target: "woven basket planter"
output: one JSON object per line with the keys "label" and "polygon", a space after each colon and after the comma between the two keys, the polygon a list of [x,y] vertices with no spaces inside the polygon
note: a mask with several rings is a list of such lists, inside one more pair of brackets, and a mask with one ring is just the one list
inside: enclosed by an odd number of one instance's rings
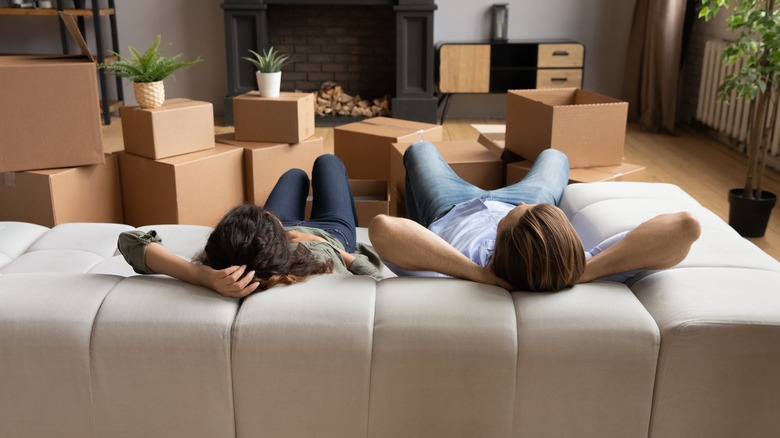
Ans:
{"label": "woven basket planter", "polygon": [[157,108],[163,105],[165,98],[165,93],[163,81],[156,82],[143,83],[137,82],[133,83],[136,100],[138,104],[141,108]]}

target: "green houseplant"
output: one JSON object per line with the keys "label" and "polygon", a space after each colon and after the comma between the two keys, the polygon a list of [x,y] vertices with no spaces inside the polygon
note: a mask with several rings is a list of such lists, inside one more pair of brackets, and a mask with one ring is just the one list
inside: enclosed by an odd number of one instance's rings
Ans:
{"label": "green houseplant", "polygon": [[[771,211],[776,201],[776,195],[761,189],[769,142],[775,127],[773,122],[778,109],[777,92],[780,87],[780,18],[775,0],[739,0],[727,22],[729,29],[738,33],[737,39],[726,46],[723,55],[723,62],[727,65],[736,65],[741,59],[742,67],[726,77],[718,89],[718,98],[725,101],[738,97],[752,102],[751,107],[747,144],[748,166],[745,187],[729,190],[730,211],[729,222],[741,235],[748,237],[760,237],[764,235]],[[729,0],[702,0],[698,16],[709,21],[723,9],[729,9]]]}
{"label": "green houseplant", "polygon": [[115,52],[111,52],[119,59],[113,62],[100,64],[98,67],[116,76],[128,79],[133,83],[136,99],[141,108],[156,108],[163,104],[165,96],[163,80],[178,70],[198,63],[202,61],[200,57],[187,61],[182,59],[182,53],[171,57],[163,55],[159,49],[162,37],[158,35],[152,45],[142,54],[132,46],[129,47],[131,57],[126,57]]}
{"label": "green houseplant", "polygon": [[282,67],[288,63],[289,55],[281,54],[272,47],[267,51],[263,50],[262,54],[249,49],[249,51],[254,57],[244,57],[244,59],[252,63],[257,68],[256,78],[261,96],[268,97],[278,97],[279,95],[281,84]]}

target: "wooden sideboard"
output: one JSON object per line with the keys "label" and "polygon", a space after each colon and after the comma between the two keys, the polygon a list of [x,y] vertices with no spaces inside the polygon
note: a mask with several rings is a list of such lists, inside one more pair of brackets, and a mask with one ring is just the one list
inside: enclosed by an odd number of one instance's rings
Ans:
{"label": "wooden sideboard", "polygon": [[585,48],[583,44],[572,42],[559,42],[509,42],[467,43],[440,43],[437,47],[436,74],[440,102],[445,101],[442,122],[446,116],[447,107],[452,94],[469,93],[503,93],[512,89],[554,88],[581,88],[583,81]]}

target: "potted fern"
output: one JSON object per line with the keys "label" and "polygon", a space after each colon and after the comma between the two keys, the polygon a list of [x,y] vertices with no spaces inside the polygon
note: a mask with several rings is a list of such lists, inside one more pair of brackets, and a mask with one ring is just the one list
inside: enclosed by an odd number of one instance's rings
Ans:
{"label": "potted fern", "polygon": [[97,66],[116,76],[128,79],[133,83],[136,100],[141,108],[156,108],[163,105],[165,98],[163,80],[172,74],[177,70],[191,66],[202,61],[201,57],[188,61],[182,60],[182,53],[171,57],[163,55],[159,50],[161,39],[159,34],[152,45],[142,54],[132,46],[129,47],[131,57],[125,57],[116,52],[112,52],[119,60],[108,63],[103,63]]}
{"label": "potted fern", "polygon": [[249,51],[254,57],[243,57],[257,68],[256,78],[260,95],[264,97],[278,97],[280,92],[281,82],[282,68],[288,61],[288,55],[276,52],[272,46],[267,52],[264,49],[262,55],[250,49]]}
{"label": "potted fern", "polygon": [[[744,237],[760,237],[764,235],[772,209],[776,202],[776,195],[763,190],[762,184],[769,142],[775,128],[774,123],[778,109],[777,92],[780,87],[780,16],[776,0],[739,0],[727,22],[729,29],[738,33],[738,38],[726,46],[723,55],[723,62],[727,65],[736,65],[741,59],[742,67],[726,77],[718,89],[718,98],[725,101],[738,97],[752,102],[749,123],[749,133],[747,143],[748,165],[746,182],[743,188],[731,189],[729,193],[729,224]],[[702,0],[698,16],[710,21],[722,8],[729,8],[729,0]]]}

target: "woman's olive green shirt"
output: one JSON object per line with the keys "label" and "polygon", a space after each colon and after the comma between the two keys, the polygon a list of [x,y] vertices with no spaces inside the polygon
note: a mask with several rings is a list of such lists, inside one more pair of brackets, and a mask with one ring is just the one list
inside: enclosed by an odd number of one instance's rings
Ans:
{"label": "woman's olive green shirt", "polygon": [[[372,246],[360,243],[352,254],[356,258],[348,268],[338,251],[344,249],[342,243],[320,228],[300,227],[284,227],[289,231],[296,231],[310,234],[324,238],[327,242],[313,242],[309,241],[290,244],[292,251],[308,251],[317,259],[325,262],[333,260],[333,274],[356,275],[362,275],[371,277],[378,281],[382,279],[382,263]],[[118,248],[127,262],[131,265],[136,273],[143,274],[156,274],[145,264],[145,248],[150,243],[162,244],[162,240],[154,229],[147,232],[139,230],[134,230],[121,233],[118,240]]]}

